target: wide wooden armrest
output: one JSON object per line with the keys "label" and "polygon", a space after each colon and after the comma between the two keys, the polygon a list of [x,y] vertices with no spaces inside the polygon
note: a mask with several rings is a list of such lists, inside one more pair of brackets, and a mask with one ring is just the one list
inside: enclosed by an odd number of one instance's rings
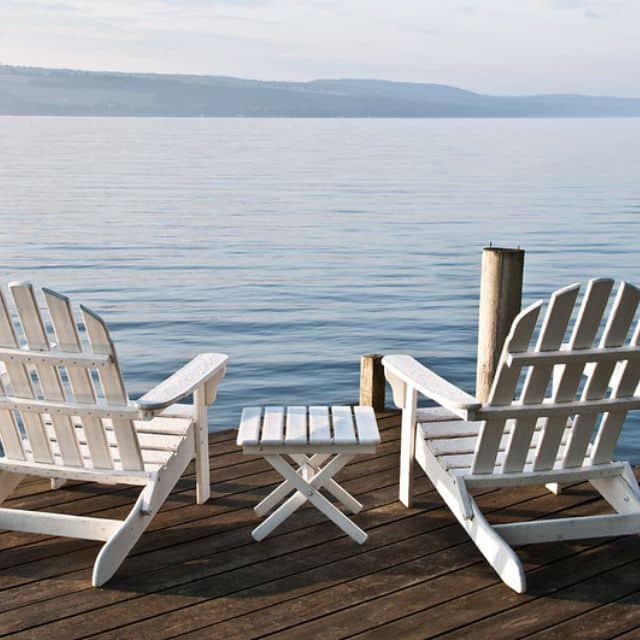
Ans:
{"label": "wide wooden armrest", "polygon": [[[468,420],[473,418],[473,413],[483,405],[480,401],[421,364],[411,356],[399,354],[385,356],[382,361],[388,379],[393,386],[399,382],[402,386],[406,385],[415,388],[418,392],[463,418]],[[394,399],[397,405],[401,397],[394,388]]]}
{"label": "wide wooden armrest", "polygon": [[226,354],[212,353],[204,353],[198,355],[178,371],[160,383],[136,401],[136,406],[142,411],[158,411],[178,402],[199,388],[218,376],[218,380],[222,377],[229,358]]}

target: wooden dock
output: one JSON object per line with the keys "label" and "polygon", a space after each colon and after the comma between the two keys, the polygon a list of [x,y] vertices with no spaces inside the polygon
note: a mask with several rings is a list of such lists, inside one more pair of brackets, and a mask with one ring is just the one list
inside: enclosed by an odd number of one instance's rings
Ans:
{"label": "wooden dock", "polygon": [[[236,446],[234,430],[211,435],[212,499],[205,506],[194,505],[194,475],[186,474],[120,570],[104,589],[90,588],[90,570],[98,549],[98,543],[0,531],[0,636],[29,639],[122,638],[159,640],[163,638],[215,639],[284,638],[492,638],[582,638],[640,638],[640,545],[637,537],[535,546],[519,550],[528,572],[529,594],[519,595],[506,588],[476,550],[422,474],[418,472],[416,507],[408,511],[398,501],[399,413],[378,414],[383,441],[375,456],[358,458],[337,477],[366,507],[354,520],[370,534],[364,546],[357,545],[313,508],[303,508],[260,544],[253,541],[249,533],[258,521],[252,508],[280,479],[263,460],[242,455]],[[608,509],[587,484],[571,487],[559,498],[539,487],[478,492],[478,503],[491,520],[495,522],[549,516],[605,513]],[[134,499],[135,489],[75,483],[53,492],[43,480],[24,481],[7,506],[116,518],[125,516]]]}

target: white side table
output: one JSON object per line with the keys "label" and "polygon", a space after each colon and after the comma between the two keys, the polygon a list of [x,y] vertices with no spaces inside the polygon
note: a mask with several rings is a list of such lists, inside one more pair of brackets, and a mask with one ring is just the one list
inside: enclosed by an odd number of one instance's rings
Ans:
{"label": "white side table", "polygon": [[[363,506],[333,479],[334,475],[356,455],[374,453],[380,438],[375,415],[372,408],[355,406],[313,407],[298,406],[282,407],[271,406],[245,408],[242,413],[237,442],[245,454],[262,455],[285,480],[254,508],[259,517],[265,515],[285,499],[291,492],[296,491],[252,532],[254,539],[262,540],[308,500],[354,540],[362,545],[368,535],[319,491],[323,488],[332,495],[351,513],[358,513]],[[289,457],[297,467],[290,463],[284,456]]]}

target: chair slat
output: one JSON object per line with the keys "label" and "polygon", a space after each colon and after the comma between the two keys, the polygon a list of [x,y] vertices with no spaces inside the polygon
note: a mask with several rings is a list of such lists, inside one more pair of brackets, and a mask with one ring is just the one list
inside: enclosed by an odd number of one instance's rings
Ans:
{"label": "chair slat", "polygon": [[286,420],[285,443],[298,444],[303,444],[307,443],[307,411],[305,406],[288,406],[286,414]]}
{"label": "chair slat", "polygon": [[371,407],[356,406],[353,408],[357,432],[358,442],[361,444],[378,444],[380,440],[379,432],[374,412]]}
{"label": "chair slat", "polygon": [[[73,315],[69,299],[49,289],[43,289],[44,294],[58,345],[63,352],[79,353],[83,350]],[[112,469],[113,465],[105,434],[104,427],[100,419],[84,416],[82,420],[92,461],[92,466],[97,469]],[[77,367],[67,367],[66,371],[75,402],[82,404],[95,404],[96,396],[90,374],[89,369]]]}
{"label": "chair slat", "polygon": [[[562,343],[569,323],[579,290],[579,285],[575,284],[555,292],[551,297],[535,351],[541,352],[558,349]],[[506,452],[502,471],[506,473],[522,471],[530,448],[531,441],[537,421],[537,417],[524,417],[516,419]],[[530,367],[525,381],[521,398],[523,404],[537,404],[543,400],[553,371],[553,365],[542,364]]]}
{"label": "chair slat", "polygon": [[[103,320],[96,314],[84,306],[81,306],[83,320],[92,350],[97,353],[110,355],[112,361],[110,365],[99,369],[98,374],[106,402],[110,405],[128,405],[128,397],[126,392],[115,349],[108,330]],[[144,466],[134,426],[131,420],[119,419],[113,421],[113,426],[118,442],[120,457],[124,469],[133,471],[142,470]]]}
{"label": "chair slat", "polygon": [[[601,347],[606,348],[623,346],[640,300],[640,291],[627,283],[622,283],[607,322],[601,341]],[[576,467],[583,464],[589,442],[598,418],[598,414],[579,414],[575,417],[563,463],[564,468]],[[583,392],[582,399],[587,400],[598,400],[604,398],[609,388],[609,383],[615,368],[616,362],[601,362],[596,364]]]}
{"label": "chair slat", "polygon": [[238,446],[253,445],[258,445],[260,440],[262,409],[261,407],[248,407],[243,409],[241,416],[237,441]]}
{"label": "chair slat", "polygon": [[[0,410],[0,443],[7,458],[15,460],[25,460],[25,455],[22,444],[22,440],[13,413],[7,410]],[[4,394],[4,388],[0,379],[0,394]]]}
{"label": "chair slat", "polygon": [[[40,417],[34,413],[24,412],[21,416],[25,431],[33,450],[33,457],[36,462],[51,463],[53,459],[49,444],[43,429]],[[34,398],[35,396],[30,376],[24,364],[7,361],[5,365],[9,382],[11,386],[13,395],[24,398]],[[5,347],[18,348],[19,344],[4,295],[0,290],[0,344]],[[16,425],[14,414],[12,413],[12,422],[7,422],[11,431],[11,424]],[[7,438],[12,439],[11,433]]]}
{"label": "chair slat", "polygon": [[[9,285],[22,327],[27,344],[30,350],[41,351],[50,351],[50,342],[46,332],[45,325],[36,300],[33,288],[29,283]],[[75,435],[75,430],[68,416],[52,415],[51,419],[57,434],[61,454],[64,464],[76,467],[84,466]],[[66,401],[62,383],[58,369],[54,365],[38,364],[36,369],[44,399],[56,401]]]}
{"label": "chair slat", "polygon": [[[0,438],[4,451],[4,455],[11,459],[18,460],[25,460],[25,455],[22,445],[22,441],[18,427],[13,412],[5,410],[0,410]],[[15,333],[8,314],[5,301],[0,289],[0,344],[3,346],[8,346],[15,343]],[[6,391],[0,378],[0,393],[6,396]],[[11,379],[7,369],[7,376],[10,383]]]}
{"label": "chair slat", "polygon": [[[34,392],[31,379],[24,365],[20,363],[14,363],[6,360],[5,365],[7,370],[7,374],[13,390],[13,395],[21,397],[30,398],[34,397]],[[13,348],[18,348],[19,344],[7,305],[2,291],[0,291],[0,340],[3,346]]]}
{"label": "chair slat", "polygon": [[[595,439],[591,460],[591,464],[601,464],[611,461],[624,423],[627,415],[627,411],[611,411],[604,414]],[[640,360],[629,360],[623,363],[622,371],[613,388],[612,396],[616,398],[624,398],[634,396],[640,380]],[[640,345],[640,321],[638,321],[630,344],[636,346]]]}
{"label": "chair slat", "polygon": [[[490,393],[488,404],[502,406],[510,404],[513,400],[521,370],[520,366],[509,366],[506,362],[506,355],[511,352],[525,351],[530,343],[540,310],[543,301],[538,301],[521,312],[514,321],[510,332],[507,338]],[[494,467],[499,443],[503,433],[505,419],[490,419],[483,423],[479,435],[473,463],[473,473],[491,473]]]}
{"label": "chair slat", "polygon": [[309,436],[310,442],[315,444],[322,443],[326,444],[331,442],[331,435],[329,415],[329,411],[328,407],[318,406],[311,406],[309,409]]}
{"label": "chair slat", "polygon": [[347,406],[333,406],[331,409],[334,442],[337,444],[344,443],[353,443],[355,440],[355,434],[353,416],[351,407]]}
{"label": "chair slat", "polygon": [[261,443],[266,445],[269,444],[277,444],[281,443],[283,439],[284,419],[284,408],[279,406],[267,406],[265,410],[262,430]]}
{"label": "chair slat", "polygon": [[[588,284],[574,327],[569,343],[569,348],[573,350],[579,350],[591,348],[596,337],[614,282],[610,279],[593,279]],[[541,471],[551,469],[555,463],[563,434],[566,428],[566,416],[555,416],[546,419],[533,466],[535,471]],[[562,368],[559,381],[555,388],[552,398],[555,403],[569,402],[575,399],[584,368],[584,364],[568,364]]]}

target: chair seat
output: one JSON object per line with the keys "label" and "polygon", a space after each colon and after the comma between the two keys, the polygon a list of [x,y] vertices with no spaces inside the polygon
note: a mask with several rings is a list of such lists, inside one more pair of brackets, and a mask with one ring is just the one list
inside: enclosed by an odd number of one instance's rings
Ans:
{"label": "chair seat", "polygon": [[[447,471],[456,475],[470,475],[473,462],[473,458],[480,428],[483,423],[479,421],[454,420],[422,423],[417,424],[419,430],[428,447]],[[532,471],[535,454],[542,432],[544,419],[540,419],[537,423],[530,444],[524,471]],[[508,420],[505,424],[504,434],[501,439],[496,460],[496,467],[495,472],[500,473],[504,458],[506,449],[515,420]],[[564,431],[556,459],[558,463],[562,461],[567,442],[571,432],[570,423]],[[591,444],[587,450],[587,457],[591,452]]]}
{"label": "chair seat", "polygon": [[[157,472],[163,468],[177,451],[179,446],[184,439],[193,423],[193,418],[179,418],[157,417],[148,421],[134,421],[140,447],[145,473]],[[122,471],[122,465],[120,460],[114,431],[110,420],[104,420],[105,430],[112,457],[113,464],[116,471]],[[59,445],[53,424],[45,421],[45,427],[53,455],[55,465],[63,466]],[[85,468],[92,469],[92,465],[84,429],[81,424],[74,424]],[[27,439],[23,439],[23,444],[28,461],[33,461],[31,448]]]}

